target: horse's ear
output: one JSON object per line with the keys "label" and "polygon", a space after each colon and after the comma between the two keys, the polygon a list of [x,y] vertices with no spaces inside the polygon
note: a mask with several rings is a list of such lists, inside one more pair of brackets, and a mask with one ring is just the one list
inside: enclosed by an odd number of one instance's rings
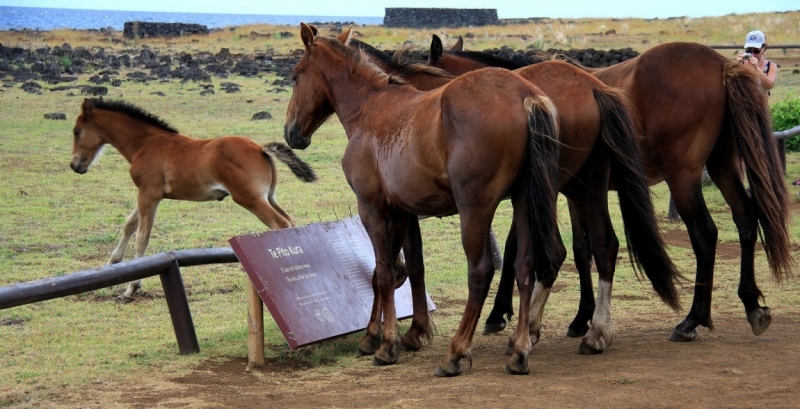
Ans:
{"label": "horse's ear", "polygon": [[301,22],[301,37],[307,51],[313,50],[313,45],[314,39],[318,33],[315,27],[307,25]]}
{"label": "horse's ear", "polygon": [[91,113],[92,110],[94,106],[93,102],[89,99],[85,98],[83,102],[81,107],[82,111],[82,113],[87,114]]}
{"label": "horse's ear", "polygon": [[452,51],[463,51],[463,37],[460,35],[459,34],[457,42],[449,49]]}
{"label": "horse's ear", "polygon": [[428,62],[428,65],[434,66],[437,64],[443,53],[443,47],[441,39],[437,35],[433,34],[432,37]]}
{"label": "horse's ear", "polygon": [[350,25],[347,30],[343,31],[340,35],[337,36],[338,41],[339,41],[343,44],[348,45],[349,42],[351,38],[352,26],[353,25]]}

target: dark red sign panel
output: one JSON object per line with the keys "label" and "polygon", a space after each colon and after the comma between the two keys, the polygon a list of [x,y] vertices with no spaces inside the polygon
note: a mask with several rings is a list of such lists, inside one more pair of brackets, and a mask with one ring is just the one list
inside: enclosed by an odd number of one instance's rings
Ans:
{"label": "dark red sign panel", "polygon": [[[365,329],[370,316],[373,299],[371,280],[375,264],[373,249],[359,218],[355,217],[344,220],[311,224],[306,226],[265,232],[261,234],[234,236],[229,242],[266,306],[292,349]],[[403,319],[412,315],[412,308],[410,286],[408,282],[395,291],[396,316]],[[428,295],[429,310],[435,310],[435,306]]]}

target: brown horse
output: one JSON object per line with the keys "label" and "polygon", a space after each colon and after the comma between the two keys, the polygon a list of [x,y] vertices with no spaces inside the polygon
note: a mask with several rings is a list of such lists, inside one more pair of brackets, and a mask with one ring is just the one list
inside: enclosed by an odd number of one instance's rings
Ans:
{"label": "brown horse", "polygon": [[[527,357],[532,347],[527,318],[535,278],[537,287],[550,287],[566,253],[560,240],[556,220],[558,140],[557,115],[551,101],[526,80],[506,70],[490,69],[473,72],[431,92],[422,92],[383,72],[361,53],[348,47],[349,29],[337,38],[319,37],[316,28],[301,23],[301,36],[306,52],[292,71],[296,82],[286,116],[285,137],[290,146],[301,149],[310,145],[313,132],[330,116],[337,113],[349,139],[342,159],[343,171],[356,196],[360,216],[374,248],[376,263],[373,279],[374,303],[371,318],[359,349],[362,354],[374,354],[373,363],[381,365],[397,363],[400,345],[415,348],[420,342],[411,338],[429,337],[432,330],[424,300],[424,281],[418,215],[442,216],[460,214],[461,235],[468,266],[469,295],[462,319],[448,352],[434,373],[440,377],[461,374],[461,359],[465,357],[471,366],[471,341],[487,294],[493,269],[488,233],[496,207],[506,197],[511,197],[517,229],[518,256],[514,262],[520,297],[519,325],[506,370],[512,373],[528,373]],[[414,297],[414,317],[410,331],[399,340],[394,302],[395,278],[391,270],[402,245]]]}
{"label": "brown horse", "polygon": [[[599,353],[612,343],[613,337],[610,310],[611,289],[619,245],[608,211],[608,196],[609,172],[613,166],[616,185],[622,187],[619,191],[621,208],[634,266],[644,270],[657,293],[673,308],[678,308],[678,297],[673,284],[679,274],[668,256],[655,219],[653,207],[641,165],[641,154],[637,144],[626,98],[583,70],[563,62],[553,61],[519,69],[515,71],[550,96],[559,113],[559,124],[561,148],[559,160],[559,190],[568,198],[573,224],[584,228],[592,248],[576,246],[574,251],[596,257],[600,279],[598,295],[601,304],[591,318],[591,329],[587,330],[579,348],[579,353]],[[431,90],[449,83],[454,77],[440,69],[421,64],[410,63],[403,58],[408,48],[402,46],[389,61],[379,55],[375,55],[378,51],[359,42],[351,45],[365,50],[368,55],[420,90]],[[531,314],[534,341],[538,340],[542,311],[538,309]],[[512,226],[507,245],[507,258],[514,259],[515,234]],[[501,328],[486,328],[484,332],[498,332]],[[513,278],[513,265],[505,264]],[[498,325],[506,325],[501,315]]]}
{"label": "brown horse", "polygon": [[[770,113],[766,98],[751,73],[707,46],[694,43],[670,43],[654,47],[636,58],[604,69],[585,69],[608,85],[622,87],[638,112],[637,130],[644,155],[646,174],[651,185],[666,181],[678,212],[686,225],[697,260],[697,268],[693,304],[686,318],[677,325],[670,340],[684,342],[697,338],[696,326],[702,325],[712,330],[711,306],[717,230],[703,198],[701,179],[704,166],[730,207],[739,234],[741,250],[740,282],[738,292],[754,335],[762,335],[771,323],[770,308],[758,304],[763,295],[755,283],[754,265],[755,245],[761,228],[765,253],[774,277],[779,280],[788,275],[793,267],[788,230],[788,193],[770,124]],[[475,58],[468,53],[445,52],[433,59],[438,67],[446,67],[453,74],[470,71],[476,61],[484,61],[483,57]],[[582,296],[578,314],[570,329],[591,317],[594,306],[588,269],[580,268],[591,261],[577,261],[581,278]],[[495,309],[509,311],[511,289],[507,283],[498,292]],[[743,168],[749,182],[749,189],[744,186]],[[585,235],[576,235],[575,240],[583,239]]]}
{"label": "brown horse", "polygon": [[[107,264],[120,262],[131,237],[136,231],[136,257],[142,257],[147,247],[157,207],[163,199],[199,201],[221,200],[230,195],[235,202],[251,212],[272,230],[294,226],[294,221],[277,203],[274,196],[277,182],[275,157],[287,164],[296,176],[307,182],[315,181],[316,177],[313,170],[284,145],[274,142],[261,146],[246,138],[233,136],[209,140],[199,140],[180,135],[177,130],[159,118],[129,103],[99,99],[85,99],[73,130],[74,138],[71,167],[76,173],[85,174],[106,144],[113,145],[130,164],[130,175],[138,189],[137,207],[130,213],[121,231],[122,236]],[[137,280],[130,283],[122,298],[132,300],[141,283]]]}

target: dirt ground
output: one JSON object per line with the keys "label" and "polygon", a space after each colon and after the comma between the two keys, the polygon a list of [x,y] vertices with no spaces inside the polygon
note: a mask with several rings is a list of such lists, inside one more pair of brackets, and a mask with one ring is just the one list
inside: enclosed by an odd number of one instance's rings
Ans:
{"label": "dirt ground", "polygon": [[[753,336],[743,316],[714,316],[716,330],[699,329],[700,337],[692,343],[674,343],[667,340],[672,328],[661,321],[633,318],[615,320],[615,342],[600,356],[577,355],[578,340],[564,338],[562,328],[547,328],[529,359],[532,370],[528,377],[503,374],[506,358],[504,354],[509,328],[501,334],[487,336],[476,334],[473,346],[474,366],[460,377],[443,379],[432,376],[435,365],[445,352],[452,334],[438,334],[431,345],[416,353],[402,353],[398,366],[372,367],[370,358],[362,358],[362,364],[347,368],[311,368],[296,362],[268,362],[266,367],[247,372],[245,358],[231,358],[204,362],[188,374],[164,380],[161,375],[124,385],[97,384],[81,392],[81,396],[64,396],[64,403],[87,407],[172,408],[252,408],[275,407],[288,408],[415,407],[526,407],[549,408],[595,407],[600,408],[800,408],[800,340],[797,336],[800,325],[800,315],[778,315],[769,330],[760,337]],[[665,239],[673,245],[689,246],[685,230],[666,232]],[[724,258],[738,258],[738,244],[720,244],[717,256]]]}

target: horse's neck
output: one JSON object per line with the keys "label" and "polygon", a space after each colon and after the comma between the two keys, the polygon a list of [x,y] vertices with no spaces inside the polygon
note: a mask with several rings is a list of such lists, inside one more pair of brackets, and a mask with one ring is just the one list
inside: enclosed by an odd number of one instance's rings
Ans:
{"label": "horse's neck", "polygon": [[346,130],[350,131],[359,124],[363,123],[364,117],[370,116],[365,113],[377,108],[376,105],[369,103],[386,91],[383,85],[369,75],[364,76],[364,81],[359,81],[351,71],[347,70],[338,75],[333,76],[328,79],[328,83],[332,94],[332,101],[333,107],[340,121]]}
{"label": "horse's neck", "polygon": [[108,144],[112,145],[130,163],[135,155],[146,145],[150,142],[153,137],[154,133],[150,131],[151,126],[144,124],[125,115],[117,113],[113,113],[103,117],[103,120],[99,121],[98,125],[105,129],[105,138]]}

